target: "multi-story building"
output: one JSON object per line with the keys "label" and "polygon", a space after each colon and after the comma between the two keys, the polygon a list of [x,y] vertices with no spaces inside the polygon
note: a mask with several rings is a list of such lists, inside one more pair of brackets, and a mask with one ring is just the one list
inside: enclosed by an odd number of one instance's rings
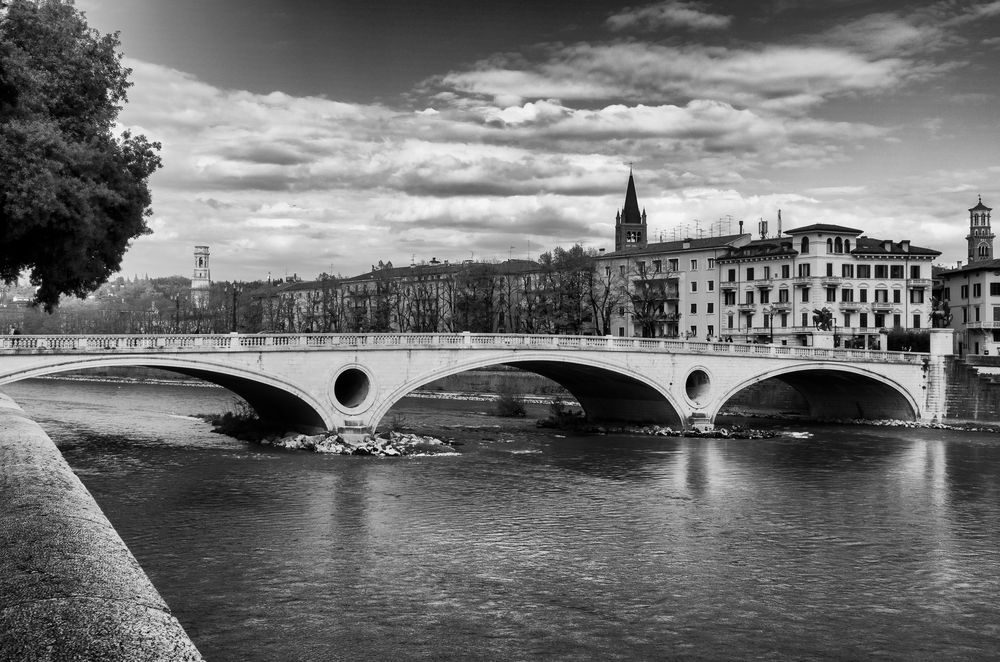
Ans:
{"label": "multi-story building", "polygon": [[951,319],[945,318],[947,325],[955,330],[955,350],[959,355],[970,354],[1000,355],[1000,259],[993,259],[993,234],[991,228],[990,208],[983,204],[980,196],[977,206],[969,209],[968,264],[940,272],[940,299],[947,304],[947,312]]}
{"label": "multi-story building", "polygon": [[920,328],[929,326],[931,303],[931,262],[940,252],[912,245],[909,240],[894,241],[864,237],[861,230],[835,225],[815,224],[785,231],[782,236],[752,240],[749,233],[649,244],[645,213],[639,215],[633,178],[630,172],[624,209],[616,215],[616,251],[598,257],[598,267],[608,279],[618,274],[623,297],[611,326],[618,335],[691,337],[810,345],[817,328],[817,315],[829,315],[835,342],[875,348],[888,327]]}

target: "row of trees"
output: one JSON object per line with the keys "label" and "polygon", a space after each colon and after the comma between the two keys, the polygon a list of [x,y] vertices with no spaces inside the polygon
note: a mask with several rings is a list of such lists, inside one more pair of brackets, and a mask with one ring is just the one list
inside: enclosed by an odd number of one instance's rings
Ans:
{"label": "row of trees", "polygon": [[598,265],[596,252],[577,245],[569,249],[558,248],[542,254],[537,262],[471,263],[444,268],[395,269],[383,264],[364,277],[348,279],[322,278],[317,282],[292,285],[280,291],[272,304],[275,318],[281,320],[281,330],[292,332],[461,332],[551,334],[611,334],[613,316],[629,311],[645,336],[662,335],[665,322],[678,320],[678,312],[667,312],[666,303],[672,287],[666,274],[650,274],[632,264],[625,270]]}

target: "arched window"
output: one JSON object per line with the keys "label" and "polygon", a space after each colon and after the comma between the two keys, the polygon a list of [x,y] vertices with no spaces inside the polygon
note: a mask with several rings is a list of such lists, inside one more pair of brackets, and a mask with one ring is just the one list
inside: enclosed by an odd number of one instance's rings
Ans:
{"label": "arched window", "polygon": [[808,237],[803,237],[801,241],[801,246],[800,253],[805,254],[809,253],[809,241]]}
{"label": "arched window", "polygon": [[833,243],[832,239],[828,238],[826,242],[827,246],[827,253],[832,253],[833,251]]}
{"label": "arched window", "polygon": [[844,251],[846,252],[850,252],[851,250],[850,240],[849,239],[845,239],[844,244]]}
{"label": "arched window", "polygon": [[835,252],[838,253],[842,253],[843,251],[843,243],[841,238],[837,237],[834,242],[835,248]]}

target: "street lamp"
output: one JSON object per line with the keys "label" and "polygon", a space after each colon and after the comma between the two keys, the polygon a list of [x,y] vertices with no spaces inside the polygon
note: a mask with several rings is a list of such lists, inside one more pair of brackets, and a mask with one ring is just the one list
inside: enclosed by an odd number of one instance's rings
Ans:
{"label": "street lamp", "polygon": [[768,321],[769,339],[769,344],[774,344],[773,323],[773,318],[776,311],[771,307],[765,307],[763,311]]}

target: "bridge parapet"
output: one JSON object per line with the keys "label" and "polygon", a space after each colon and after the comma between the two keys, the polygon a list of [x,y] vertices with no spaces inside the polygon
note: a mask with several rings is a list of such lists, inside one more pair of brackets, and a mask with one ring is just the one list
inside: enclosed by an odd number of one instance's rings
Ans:
{"label": "bridge parapet", "polygon": [[323,351],[381,349],[516,349],[570,351],[574,350],[729,355],[740,357],[825,360],[857,362],[921,364],[930,356],[926,353],[719,342],[705,342],[656,338],[509,334],[429,333],[425,334],[210,334],[188,335],[171,334],[157,335],[24,335],[0,337],[0,354],[30,354],[43,353],[66,354],[221,352],[304,350]]}

